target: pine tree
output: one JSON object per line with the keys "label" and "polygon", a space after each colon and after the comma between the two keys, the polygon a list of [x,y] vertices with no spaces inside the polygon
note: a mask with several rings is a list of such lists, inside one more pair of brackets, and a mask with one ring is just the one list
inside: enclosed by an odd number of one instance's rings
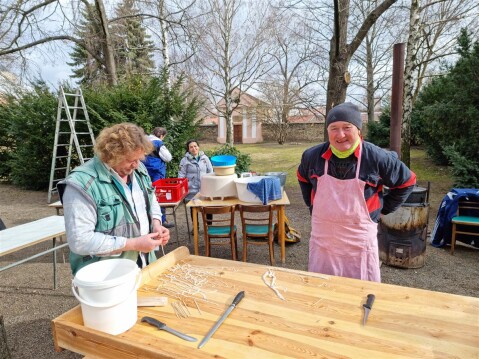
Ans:
{"label": "pine tree", "polygon": [[138,10],[134,6],[134,0],[124,0],[116,9],[117,20],[112,24],[112,32],[114,36],[116,59],[119,77],[129,78],[135,75],[150,75],[154,69],[154,64],[152,57],[153,43],[148,39],[150,38],[138,17],[134,16],[138,14]]}
{"label": "pine tree", "polygon": [[74,46],[73,51],[70,55],[72,61],[66,64],[74,67],[72,78],[79,79],[78,84],[83,85],[97,85],[107,81],[107,77],[102,59],[103,55],[102,37],[100,36],[101,30],[99,19],[96,11],[94,5],[86,4],[86,7],[83,11],[83,19],[77,31],[78,38],[82,39],[83,44]]}

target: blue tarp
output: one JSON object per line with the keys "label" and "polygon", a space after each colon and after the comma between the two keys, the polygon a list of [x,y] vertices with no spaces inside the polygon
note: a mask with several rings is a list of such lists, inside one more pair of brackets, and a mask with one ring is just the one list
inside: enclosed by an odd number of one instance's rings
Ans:
{"label": "blue tarp", "polygon": [[[472,200],[479,200],[479,189],[470,189],[454,188],[449,192],[448,192],[442,201],[438,211],[435,223],[431,236],[431,244],[436,247],[442,247],[451,242],[452,230],[452,226],[451,219],[457,215],[458,203],[460,199],[465,198]],[[464,238],[458,236],[456,240],[479,247],[479,241],[472,238]]]}

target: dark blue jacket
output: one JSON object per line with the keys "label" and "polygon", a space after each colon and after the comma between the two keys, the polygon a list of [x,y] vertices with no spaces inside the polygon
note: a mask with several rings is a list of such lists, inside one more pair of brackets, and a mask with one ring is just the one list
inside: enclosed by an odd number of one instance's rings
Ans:
{"label": "dark blue jacket", "polygon": [[[369,142],[362,141],[361,164],[359,178],[366,183],[364,193],[365,199],[371,219],[377,223],[380,218],[380,214],[388,214],[399,208],[409,196],[413,190],[416,182],[416,175],[402,162],[398,158],[395,152],[384,150]],[[338,159],[331,151],[328,141],[306,150],[303,154],[297,173],[304,201],[312,210],[313,199],[317,190],[317,179],[324,174],[325,161],[329,159],[328,174],[338,179],[350,179],[355,177],[359,153],[359,146],[353,154],[345,159]],[[389,187],[388,195],[383,195],[383,186]]]}

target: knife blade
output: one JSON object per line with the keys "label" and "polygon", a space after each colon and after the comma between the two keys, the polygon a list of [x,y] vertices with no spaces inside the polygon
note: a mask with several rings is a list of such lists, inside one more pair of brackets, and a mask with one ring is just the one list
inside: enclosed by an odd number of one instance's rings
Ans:
{"label": "knife blade", "polygon": [[207,334],[198,345],[198,349],[201,349],[216,331],[232,311],[239,303],[244,297],[246,292],[242,291],[235,296],[235,297],[232,303],[226,310],[223,314],[213,326]]}
{"label": "knife blade", "polygon": [[373,294],[368,294],[367,297],[367,301],[364,305],[363,303],[364,310],[363,325],[364,327],[367,321],[368,317],[368,316],[373,304],[375,299],[375,295]]}
{"label": "knife blade", "polygon": [[156,327],[160,330],[164,330],[180,338],[188,341],[193,342],[197,341],[197,339],[188,335],[187,335],[169,327],[164,323],[156,319],[151,317],[146,316],[141,319],[141,322],[146,322],[151,325]]}

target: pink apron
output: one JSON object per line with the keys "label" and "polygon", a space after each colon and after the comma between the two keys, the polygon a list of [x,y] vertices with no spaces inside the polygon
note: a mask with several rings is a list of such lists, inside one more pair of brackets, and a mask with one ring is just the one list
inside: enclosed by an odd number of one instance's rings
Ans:
{"label": "pink apron", "polygon": [[358,162],[355,178],[347,180],[339,180],[327,174],[328,168],[328,161],[325,162],[324,175],[318,178],[317,189],[313,203],[311,238],[309,244],[309,261],[308,270],[313,272],[380,282],[380,275],[377,232],[377,224],[371,220],[364,196],[365,182],[359,179],[359,174],[361,159],[361,147]]}

